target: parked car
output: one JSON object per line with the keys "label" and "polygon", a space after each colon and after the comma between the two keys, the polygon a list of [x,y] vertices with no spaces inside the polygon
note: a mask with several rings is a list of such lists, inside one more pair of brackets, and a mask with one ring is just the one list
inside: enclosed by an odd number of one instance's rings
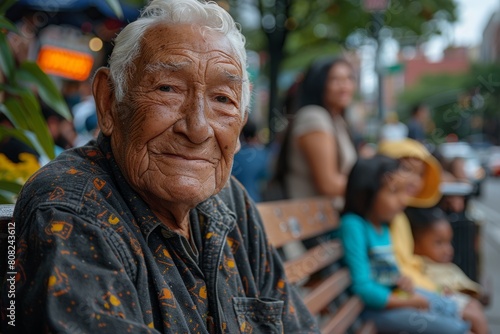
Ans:
{"label": "parked car", "polygon": [[463,160],[463,172],[465,176],[473,186],[472,195],[480,196],[483,182],[486,177],[486,172],[480,161],[478,154],[468,143],[462,142],[455,142],[451,143],[444,143],[438,146],[438,154],[442,159],[445,164],[451,164],[455,159],[459,158]]}

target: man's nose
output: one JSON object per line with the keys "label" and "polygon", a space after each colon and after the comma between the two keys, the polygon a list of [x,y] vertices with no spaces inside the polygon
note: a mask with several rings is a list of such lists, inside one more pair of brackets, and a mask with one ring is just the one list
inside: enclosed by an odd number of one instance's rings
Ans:
{"label": "man's nose", "polygon": [[184,116],[183,119],[177,122],[175,130],[178,132],[183,133],[192,143],[199,144],[204,142],[213,135],[213,130],[207,117],[208,108],[208,104],[203,96],[197,96],[186,103],[183,109]]}

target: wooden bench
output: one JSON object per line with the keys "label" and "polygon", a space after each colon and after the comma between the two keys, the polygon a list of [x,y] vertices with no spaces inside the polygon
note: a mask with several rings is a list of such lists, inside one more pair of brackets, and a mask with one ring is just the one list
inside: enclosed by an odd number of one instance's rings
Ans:
{"label": "wooden bench", "polygon": [[[343,253],[341,242],[337,239],[327,240],[314,247],[290,259],[285,259],[285,268],[289,281],[298,287],[302,293],[304,301],[308,309],[318,320],[322,333],[326,334],[341,333],[357,333],[361,334],[376,333],[376,328],[372,322],[364,323],[358,318],[364,307],[359,298],[348,293],[351,282],[349,270],[340,263]],[[262,217],[270,243],[280,250],[285,246],[338,229],[339,225],[339,217],[330,200],[326,198],[312,198],[308,199],[278,201],[259,203],[257,207]],[[318,279],[317,273],[326,267],[333,268],[334,272],[324,278]]]}

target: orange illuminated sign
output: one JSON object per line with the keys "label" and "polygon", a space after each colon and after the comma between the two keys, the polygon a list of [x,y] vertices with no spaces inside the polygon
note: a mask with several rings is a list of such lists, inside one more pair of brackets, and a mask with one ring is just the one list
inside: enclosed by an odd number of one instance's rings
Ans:
{"label": "orange illuminated sign", "polygon": [[82,81],[87,79],[93,66],[93,57],[89,54],[72,50],[47,45],[43,45],[38,56],[37,62],[41,69],[48,74],[59,76],[70,79]]}

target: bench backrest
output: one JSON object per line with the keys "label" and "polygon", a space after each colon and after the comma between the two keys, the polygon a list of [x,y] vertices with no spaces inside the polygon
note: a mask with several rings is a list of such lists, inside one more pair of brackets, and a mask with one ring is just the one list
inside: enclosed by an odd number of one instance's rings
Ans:
{"label": "bench backrest", "polygon": [[[340,264],[343,253],[341,242],[337,239],[328,239],[323,242],[292,259],[285,259],[285,268],[289,281],[297,286],[304,294],[304,301],[309,310],[319,321],[322,333],[344,333],[348,332],[361,333],[376,333],[375,328],[372,323],[361,324],[359,316],[364,306],[360,299],[347,293],[351,280],[348,269]],[[335,231],[339,226],[339,217],[329,198],[311,198],[307,199],[278,201],[259,203],[257,207],[262,217],[270,243],[279,248],[296,241],[301,241],[330,232]],[[325,278],[312,278],[325,267],[335,268],[333,273]]]}

